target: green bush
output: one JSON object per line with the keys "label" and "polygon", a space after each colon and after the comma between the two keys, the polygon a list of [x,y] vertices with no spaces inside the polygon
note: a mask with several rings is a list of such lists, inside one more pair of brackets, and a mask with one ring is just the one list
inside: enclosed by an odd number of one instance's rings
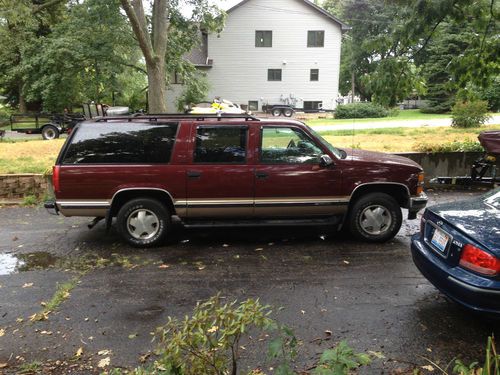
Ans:
{"label": "green bush", "polygon": [[381,118],[389,116],[389,111],[383,107],[379,105],[371,103],[354,103],[352,104],[341,105],[336,108],[335,118],[340,119],[367,118]]}
{"label": "green bush", "polygon": [[477,101],[458,102],[453,106],[452,111],[452,127],[464,128],[479,127],[485,123],[489,119],[488,110],[488,102],[476,100]]}
{"label": "green bush", "polygon": [[464,141],[456,141],[443,143],[439,144],[431,143],[421,143],[417,144],[412,148],[416,151],[421,152],[435,153],[446,152],[484,152],[484,149],[479,142],[474,141],[470,140]]}

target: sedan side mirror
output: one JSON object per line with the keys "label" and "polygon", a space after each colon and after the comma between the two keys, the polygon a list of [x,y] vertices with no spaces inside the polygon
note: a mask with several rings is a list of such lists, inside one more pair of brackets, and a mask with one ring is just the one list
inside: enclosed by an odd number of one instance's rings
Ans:
{"label": "sedan side mirror", "polygon": [[320,156],[320,160],[319,162],[320,166],[324,168],[328,167],[335,164],[334,163],[334,162],[330,156],[326,154]]}

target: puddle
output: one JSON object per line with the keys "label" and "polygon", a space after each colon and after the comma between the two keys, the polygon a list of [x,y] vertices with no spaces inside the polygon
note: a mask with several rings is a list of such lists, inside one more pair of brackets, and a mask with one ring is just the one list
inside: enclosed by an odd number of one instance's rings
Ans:
{"label": "puddle", "polygon": [[47,269],[55,265],[58,259],[59,258],[47,252],[35,252],[37,253],[17,254],[0,254],[0,275],[9,275],[15,273],[24,272],[32,270],[38,270]]}

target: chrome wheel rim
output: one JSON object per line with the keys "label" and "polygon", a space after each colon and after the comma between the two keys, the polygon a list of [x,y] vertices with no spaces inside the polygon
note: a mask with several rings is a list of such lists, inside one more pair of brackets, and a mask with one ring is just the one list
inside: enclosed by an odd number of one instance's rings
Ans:
{"label": "chrome wheel rim", "polygon": [[55,131],[52,129],[49,129],[45,130],[45,135],[46,139],[54,139],[55,137]]}
{"label": "chrome wheel rim", "polygon": [[392,223],[392,217],[389,211],[386,207],[379,205],[372,205],[365,208],[362,212],[360,216],[359,221],[361,228],[367,233],[371,235],[379,235],[384,233],[388,231]]}
{"label": "chrome wheel rim", "polygon": [[160,228],[160,221],[155,213],[147,209],[137,209],[130,214],[127,221],[127,229],[131,236],[136,239],[143,240],[148,240],[154,237],[158,232]]}

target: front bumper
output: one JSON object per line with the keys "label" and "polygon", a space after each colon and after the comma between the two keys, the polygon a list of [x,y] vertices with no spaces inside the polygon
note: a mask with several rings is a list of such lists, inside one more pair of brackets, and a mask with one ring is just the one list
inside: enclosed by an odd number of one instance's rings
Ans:
{"label": "front bumper", "polygon": [[44,204],[45,209],[52,215],[58,215],[59,213],[59,211],[55,201],[51,200],[49,201],[45,201]]}
{"label": "front bumper", "polygon": [[426,194],[423,192],[418,196],[410,197],[409,203],[408,207],[409,211],[408,219],[416,219],[417,217],[417,212],[425,208],[428,202],[428,198]]}
{"label": "front bumper", "polygon": [[500,316],[500,283],[493,281],[495,287],[491,289],[485,288],[481,285],[483,281],[481,276],[468,272],[460,267],[452,267],[446,263],[441,258],[436,256],[433,251],[428,245],[421,240],[420,235],[416,234],[412,239],[411,244],[411,250],[414,263],[425,278],[444,294],[454,301],[463,306],[474,311],[484,313]]}

